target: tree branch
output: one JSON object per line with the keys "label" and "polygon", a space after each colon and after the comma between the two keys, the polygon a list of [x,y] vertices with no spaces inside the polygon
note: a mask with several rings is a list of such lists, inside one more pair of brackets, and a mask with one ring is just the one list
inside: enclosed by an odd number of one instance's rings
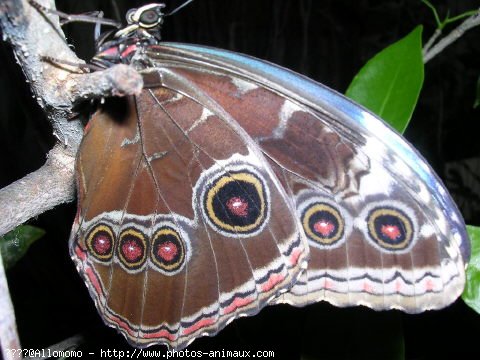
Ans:
{"label": "tree branch", "polygon": [[477,11],[477,13],[469,17],[464,21],[456,28],[434,45],[433,44],[440,34],[437,30],[432,37],[427,43],[424,47],[423,52],[424,55],[423,58],[424,63],[426,63],[462,36],[465,32],[474,27],[480,25],[480,7]]}
{"label": "tree branch", "polygon": [[[59,64],[43,61],[44,57],[55,58],[65,63],[76,64],[85,63],[69,49],[56,15],[42,13],[37,9],[29,5],[26,0],[4,0],[0,5],[0,25],[4,37],[13,47],[15,56],[25,75],[39,104],[44,110],[53,128],[54,134],[63,148],[57,146],[50,155],[49,161],[39,170],[39,174],[32,174],[0,191],[0,214],[8,215],[0,218],[0,235],[32,217],[40,214],[60,203],[72,201],[73,175],[74,158],[83,134],[82,125],[77,121],[70,121],[74,114],[74,106],[83,101],[94,98],[138,94],[142,89],[143,81],[140,75],[131,67],[124,65],[117,65],[106,70],[87,74],[79,73],[79,67]],[[42,6],[54,9],[54,0],[40,0]],[[49,201],[37,198],[39,185],[42,189],[44,195],[48,194]],[[47,190],[41,183],[56,184],[54,188]],[[54,165],[61,156],[62,169]]]}
{"label": "tree branch", "polygon": [[[60,203],[72,201],[73,174],[74,158],[83,134],[82,125],[77,121],[70,121],[74,114],[74,106],[87,99],[138,94],[142,89],[143,81],[140,75],[132,68],[126,65],[117,65],[105,70],[87,74],[79,73],[79,67],[42,61],[44,57],[55,58],[70,64],[84,64],[68,47],[56,15],[44,14],[29,5],[26,0],[7,0],[0,4],[0,24],[4,37],[13,47],[15,56],[25,75],[39,104],[45,111],[59,143],[49,156],[49,161],[39,170],[39,174],[33,173],[0,191],[0,214],[8,216],[0,217],[0,235],[11,229],[19,221],[16,225],[51,208]],[[39,186],[43,188],[43,194],[48,194],[49,201],[37,200]],[[43,6],[54,8],[53,0],[40,0]],[[48,190],[40,182],[55,184],[55,188]],[[63,167],[55,165],[58,159]],[[49,181],[41,176],[52,177]],[[63,176],[64,184],[59,184]]]}
{"label": "tree branch", "polygon": [[[73,201],[75,195],[74,190],[74,158],[64,146],[60,145],[56,145],[49,153],[46,163],[39,169],[32,173],[0,190],[0,204],[5,204],[8,206],[0,206],[0,232],[6,233],[29,219],[50,209],[61,203]],[[29,203],[28,208],[23,204]]]}
{"label": "tree branch", "polygon": [[[72,201],[74,197],[74,164],[75,156],[84,131],[79,121],[70,121],[74,114],[74,106],[81,102],[89,99],[110,96],[137,94],[141,91],[143,84],[141,76],[131,67],[124,65],[117,65],[104,71],[87,74],[79,74],[79,68],[46,62],[45,57],[55,58],[69,64],[80,64],[85,63],[70,50],[60,26],[58,17],[54,14],[46,14],[31,6],[27,0],[1,0],[0,5],[0,27],[4,40],[11,44],[17,61],[21,67],[37,101],[44,110],[58,140],[57,145],[49,152],[47,162],[38,170],[0,190],[0,236],[29,219],[42,213],[59,204]],[[3,269],[0,261],[0,342],[5,360],[13,357],[4,351],[8,348],[20,348],[14,318]],[[44,7],[55,9],[55,5],[53,0],[36,0]]]}

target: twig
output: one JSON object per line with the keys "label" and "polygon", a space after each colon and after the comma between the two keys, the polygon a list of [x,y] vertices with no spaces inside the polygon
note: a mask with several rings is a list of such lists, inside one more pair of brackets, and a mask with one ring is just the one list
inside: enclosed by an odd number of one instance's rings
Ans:
{"label": "twig", "polygon": [[439,35],[436,31],[432,37],[427,43],[424,48],[423,53],[424,54],[423,59],[424,63],[426,63],[454,42],[459,38],[467,31],[472,28],[480,25],[480,7],[475,14],[469,17],[436,44],[432,46],[432,45]]}
{"label": "twig", "polygon": [[434,33],[424,46],[422,50],[422,52],[423,58],[431,48],[435,42],[442,33],[442,30],[438,28],[437,28]]}
{"label": "twig", "polygon": [[[11,44],[17,61],[31,86],[31,89],[39,104],[44,110],[58,140],[57,145],[49,152],[46,164],[36,171],[0,190],[0,235],[57,205],[74,200],[74,160],[83,132],[80,121],[69,121],[74,113],[73,107],[80,102],[96,97],[135,94],[141,90],[143,83],[141,76],[128,66],[118,65],[107,70],[88,74],[78,74],[79,67],[68,68],[42,61],[45,56],[61,59],[68,63],[78,64],[83,62],[71,50],[66,42],[56,14],[42,12],[30,5],[27,0],[0,0],[0,29],[4,39]],[[16,332],[15,320],[3,271],[0,269],[0,341],[4,359],[11,359],[12,355],[5,352],[7,348],[21,348]],[[43,7],[55,9],[54,0],[36,0]]]}
{"label": "twig", "polygon": [[[57,145],[49,152],[47,161],[41,168],[19,180],[7,186],[0,190],[0,204],[6,204],[6,206],[0,206],[0,232],[5,233],[13,229],[20,224],[37,215],[62,203],[73,201],[74,197],[74,157],[61,145]],[[29,206],[24,206],[25,202],[28,202]]]}

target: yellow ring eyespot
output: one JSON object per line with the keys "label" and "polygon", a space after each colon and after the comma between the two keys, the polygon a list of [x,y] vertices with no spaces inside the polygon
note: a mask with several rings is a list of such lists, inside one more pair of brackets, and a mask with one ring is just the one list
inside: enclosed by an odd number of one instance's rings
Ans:
{"label": "yellow ring eyespot", "polygon": [[313,241],[325,246],[330,246],[335,244],[342,239],[345,231],[345,224],[344,219],[338,210],[329,204],[324,202],[315,202],[306,207],[302,214],[301,219],[303,228],[308,238]]}
{"label": "yellow ring eyespot", "polygon": [[141,267],[145,262],[147,257],[147,243],[145,235],[140,231],[132,227],[130,227],[122,231],[119,237],[119,242],[117,250],[119,258],[123,265],[130,269],[137,269]]}
{"label": "yellow ring eyespot", "polygon": [[109,262],[113,255],[114,243],[114,235],[113,231],[109,225],[103,224],[98,224],[88,232],[86,239],[86,245],[89,252],[94,258],[102,262]]}
{"label": "yellow ring eyespot", "polygon": [[172,228],[167,226],[164,226],[155,232],[153,237],[151,251],[151,261],[163,272],[172,274],[177,272],[182,268],[185,263],[186,255],[186,249],[185,244],[178,232]]}
{"label": "yellow ring eyespot", "polygon": [[381,247],[387,250],[402,250],[408,247],[412,243],[414,231],[412,221],[404,212],[399,209],[391,207],[376,207],[370,211],[367,218],[368,230],[368,234],[373,241]]}
{"label": "yellow ring eyespot", "polygon": [[215,180],[205,193],[203,202],[206,216],[210,223],[214,228],[222,233],[237,235],[248,234],[253,234],[260,230],[266,218],[267,208],[266,192],[264,183],[256,174],[246,171],[232,171],[227,174],[222,175]]}

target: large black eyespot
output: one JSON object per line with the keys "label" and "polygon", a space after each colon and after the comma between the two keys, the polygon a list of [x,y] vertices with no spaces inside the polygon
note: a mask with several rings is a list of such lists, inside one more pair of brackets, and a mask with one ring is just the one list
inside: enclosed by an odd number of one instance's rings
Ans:
{"label": "large black eyespot", "polygon": [[302,211],[301,219],[303,228],[308,238],[320,245],[331,246],[340,241],[343,237],[345,230],[345,223],[344,219],[338,210],[331,205],[325,202],[313,202]]}
{"label": "large black eyespot", "polygon": [[402,250],[406,248],[412,243],[414,231],[414,227],[411,219],[405,212],[397,208],[385,206],[379,206],[370,210],[367,217],[368,231],[369,237],[377,244],[381,247],[387,250]]}
{"label": "large black eyespot", "polygon": [[113,231],[109,225],[103,224],[99,224],[92,228],[89,232],[86,238],[86,245],[89,251],[89,253],[93,255],[95,259],[103,262],[107,262],[111,259],[113,255],[114,243],[114,235]]}
{"label": "large black eyespot", "polygon": [[121,263],[129,269],[137,269],[141,267],[145,262],[147,257],[147,244],[145,235],[140,231],[132,227],[130,227],[122,231],[119,237],[118,251],[118,255]]}
{"label": "large black eyespot", "polygon": [[264,183],[257,175],[252,172],[246,171],[232,171],[221,176],[214,180],[205,192],[203,201],[205,214],[210,223],[214,228],[223,233],[237,235],[252,234],[260,231],[266,219],[268,203],[267,195]]}
{"label": "large black eyespot", "polygon": [[152,243],[151,254],[151,259],[154,264],[158,266],[161,271],[165,273],[174,273],[181,269],[185,263],[186,255],[186,246],[180,234],[174,229],[165,225],[155,232]]}

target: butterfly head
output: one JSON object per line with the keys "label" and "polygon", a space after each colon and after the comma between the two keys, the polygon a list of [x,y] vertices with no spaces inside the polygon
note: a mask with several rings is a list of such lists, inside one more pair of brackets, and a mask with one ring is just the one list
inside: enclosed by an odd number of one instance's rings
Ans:
{"label": "butterfly head", "polygon": [[134,37],[141,39],[155,40],[160,41],[160,30],[165,14],[161,11],[166,5],[162,3],[151,3],[153,4],[148,4],[139,8],[130,9],[127,13],[126,18],[128,25],[115,33],[114,37],[118,39],[124,39]]}
{"label": "butterfly head", "polygon": [[[147,47],[159,44],[161,40],[161,27],[165,17],[174,14],[192,2],[194,0],[186,0],[185,2],[173,10],[167,13],[162,11],[165,7],[165,3],[151,3],[138,8],[134,8],[129,10],[126,15],[127,25],[114,33],[111,31],[105,33],[97,39],[96,44],[97,51],[91,62],[96,66],[100,68],[106,68],[119,63],[132,64],[135,54]],[[137,56],[136,62],[139,67],[143,67],[149,63],[144,56]]]}
{"label": "butterfly head", "polygon": [[164,15],[161,10],[166,6],[162,3],[153,3],[137,8],[131,9],[127,12],[126,17],[127,23],[130,25],[134,24],[142,28],[147,29],[159,26],[163,23],[163,19]]}

